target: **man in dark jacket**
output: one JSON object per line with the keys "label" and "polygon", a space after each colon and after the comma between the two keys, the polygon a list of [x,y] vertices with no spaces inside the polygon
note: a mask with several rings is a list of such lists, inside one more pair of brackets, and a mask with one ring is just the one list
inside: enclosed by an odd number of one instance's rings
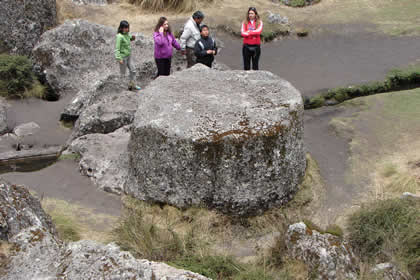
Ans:
{"label": "man in dark jacket", "polygon": [[212,62],[214,61],[214,57],[217,53],[217,47],[214,39],[209,36],[209,29],[207,25],[203,25],[202,27],[201,25],[201,38],[197,41],[195,45],[194,52],[197,58],[197,63],[201,63],[211,68],[212,66]]}

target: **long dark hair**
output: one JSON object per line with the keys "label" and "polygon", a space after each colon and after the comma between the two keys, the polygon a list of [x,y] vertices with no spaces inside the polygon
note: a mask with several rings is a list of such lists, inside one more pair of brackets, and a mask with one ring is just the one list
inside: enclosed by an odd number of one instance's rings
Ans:
{"label": "long dark hair", "polygon": [[[166,17],[160,17],[154,31],[157,32],[159,32],[160,27],[163,26],[163,25],[167,19]],[[168,28],[167,33],[171,33],[171,29],[169,25],[168,24]]]}
{"label": "long dark hair", "polygon": [[258,27],[260,23],[261,22],[260,17],[258,13],[256,8],[254,7],[249,7],[249,8],[246,15],[246,21],[244,22],[248,23],[250,21],[249,16],[249,12],[252,11],[255,13],[256,28],[257,27]]}
{"label": "long dark hair", "polygon": [[123,33],[123,29],[125,28],[129,28],[129,24],[128,21],[124,20],[123,19],[120,23],[120,24],[118,28],[118,33],[122,33],[121,34]]}

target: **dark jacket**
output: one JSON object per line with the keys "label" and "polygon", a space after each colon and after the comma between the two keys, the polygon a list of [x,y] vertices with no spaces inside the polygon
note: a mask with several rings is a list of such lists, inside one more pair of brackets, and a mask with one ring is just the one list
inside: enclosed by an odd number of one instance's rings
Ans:
{"label": "dark jacket", "polygon": [[202,37],[196,42],[194,50],[197,60],[196,58],[197,63],[201,63],[211,68],[212,63],[214,59],[214,55],[212,54],[207,54],[207,50],[215,50],[217,55],[217,48],[215,40],[209,36],[206,38]]}

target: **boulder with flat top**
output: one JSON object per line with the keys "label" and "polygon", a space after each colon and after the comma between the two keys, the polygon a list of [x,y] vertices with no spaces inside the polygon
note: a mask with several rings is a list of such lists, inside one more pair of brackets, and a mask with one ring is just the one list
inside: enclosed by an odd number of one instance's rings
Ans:
{"label": "boulder with flat top", "polygon": [[138,101],[138,107],[132,127],[132,132],[128,148],[129,160],[129,177],[125,187],[125,192],[139,199],[151,202],[165,203],[184,208],[191,206],[207,206],[235,216],[247,216],[259,214],[268,209],[287,203],[293,196],[304,173],[306,164],[303,137],[303,104],[301,95],[290,83],[269,72],[263,71],[217,71],[202,65],[197,65],[191,68],[167,77],[160,77],[151,83],[149,87],[143,91]]}

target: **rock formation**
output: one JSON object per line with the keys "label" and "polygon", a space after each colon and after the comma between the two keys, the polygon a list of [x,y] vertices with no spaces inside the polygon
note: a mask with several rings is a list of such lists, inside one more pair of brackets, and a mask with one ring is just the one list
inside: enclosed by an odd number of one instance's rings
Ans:
{"label": "rock formation", "polygon": [[291,84],[268,72],[262,71],[222,71],[213,70],[202,65],[197,65],[190,69],[175,73],[169,77],[157,78],[140,96],[129,146],[130,164],[130,177],[125,189],[126,193],[143,200],[167,203],[181,207],[187,207],[193,205],[205,205],[237,216],[256,215],[272,207],[282,205],[291,199],[297,188],[306,166],[303,139],[303,107],[301,95]]}
{"label": "rock formation", "polygon": [[11,243],[12,247],[7,266],[0,277],[1,280],[54,279],[70,279],[74,280],[97,279],[110,280],[114,279],[125,280],[145,280],[172,279],[187,280],[191,279],[204,280],[209,279],[193,272],[173,268],[165,264],[136,259],[128,252],[121,251],[119,247],[112,243],[107,245],[100,244],[87,240],[77,242],[63,243],[58,237],[50,218],[42,209],[38,200],[31,196],[25,188],[11,185],[1,180],[0,185],[0,238]]}
{"label": "rock formation", "polygon": [[56,0],[23,0],[19,1],[13,0],[1,0],[0,19],[1,19],[0,30],[0,50],[5,49],[17,54],[30,55],[33,48],[38,41],[42,33],[56,25],[57,20],[56,11]]}
{"label": "rock formation", "polygon": [[66,153],[75,153],[80,155],[81,159],[79,163],[81,173],[92,178],[94,182],[99,188],[112,193],[123,194],[123,187],[127,178],[128,172],[128,160],[127,147],[130,136],[129,128],[128,126],[119,129],[113,133],[105,134],[91,134],[79,137],[70,144]]}
{"label": "rock formation", "polygon": [[349,243],[336,236],[327,233],[323,234],[309,228],[302,222],[289,226],[286,237],[286,244],[289,256],[294,259],[299,259],[305,263],[315,272],[317,272],[317,279],[341,280],[348,279],[357,279],[357,261]]}

